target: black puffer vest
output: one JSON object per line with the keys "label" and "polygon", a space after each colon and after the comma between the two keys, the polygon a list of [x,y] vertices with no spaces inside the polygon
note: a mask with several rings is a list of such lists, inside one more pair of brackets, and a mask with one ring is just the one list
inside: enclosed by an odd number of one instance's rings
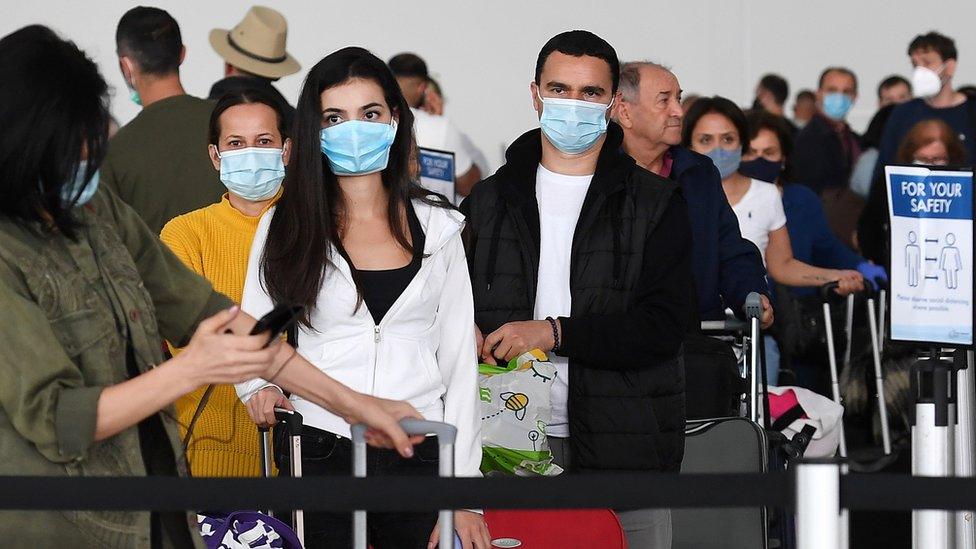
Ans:
{"label": "black puffer vest", "polygon": [[[568,412],[571,441],[579,470],[678,470],[682,457],[685,416],[683,367],[678,353],[658,357],[636,352],[625,365],[584,362],[570,355]],[[624,315],[631,310],[644,262],[656,260],[645,256],[645,245],[678,188],[676,184],[636,166],[634,160],[621,151],[622,130],[611,122],[573,237],[570,280],[572,301],[571,317],[590,315]],[[540,251],[539,210],[535,192],[536,176],[541,156],[541,137],[539,129],[524,134],[507,150],[507,163],[489,178],[477,184],[461,208],[468,218],[466,241],[478,326],[486,334],[511,321],[531,320],[533,316]]]}

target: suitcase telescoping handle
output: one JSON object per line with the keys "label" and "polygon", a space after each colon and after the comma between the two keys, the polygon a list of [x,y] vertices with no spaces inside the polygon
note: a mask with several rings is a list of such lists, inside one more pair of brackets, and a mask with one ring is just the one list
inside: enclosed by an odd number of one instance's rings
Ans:
{"label": "suitcase telescoping handle", "polygon": [[[303,428],[303,416],[298,412],[281,408],[274,408],[278,428],[285,430],[289,441],[290,477],[298,478],[302,477],[302,458],[301,435]],[[270,427],[259,427],[259,431],[263,476],[267,478],[272,475],[272,456],[273,447]],[[297,509],[292,511],[292,521],[295,532],[300,542],[304,545],[305,538],[304,525],[304,510]],[[273,516],[272,510],[266,510],[267,514]]]}
{"label": "suitcase telescoping handle", "polygon": [[[439,448],[439,476],[444,477],[454,476],[454,448],[457,430],[454,426],[446,423],[412,419],[404,419],[399,423],[408,436],[433,434],[437,437]],[[351,426],[351,436],[353,451],[353,475],[357,478],[365,478],[367,473],[366,448],[365,435],[367,428],[364,424]],[[440,510],[439,515],[440,539],[439,543],[440,549],[452,549],[454,544],[453,510]],[[358,510],[354,512],[354,549],[367,549],[367,534],[366,511]]]}
{"label": "suitcase telescoping handle", "polygon": [[752,292],[747,295],[743,308],[750,330],[749,365],[749,383],[750,387],[749,402],[749,418],[759,424],[759,397],[760,391],[759,387],[760,381],[759,375],[765,375],[764,371],[760,372],[760,346],[762,342],[760,335],[760,323],[763,311],[762,300],[760,294],[756,292]]}
{"label": "suitcase telescoping handle", "polygon": [[[832,399],[835,403],[843,405],[840,390],[839,378],[831,310],[832,297],[839,286],[838,281],[832,281],[821,286],[819,291],[822,302],[823,313],[831,387]],[[841,458],[847,458],[846,436],[842,419],[838,426],[839,432],[839,444],[838,453]]]}
{"label": "suitcase telescoping handle", "polygon": [[[298,412],[275,407],[275,418],[280,428],[285,429],[291,446],[292,476],[301,476],[301,443],[300,438],[303,428],[303,416]],[[272,477],[272,452],[273,452],[270,427],[258,426],[260,441],[260,451],[263,477]],[[297,460],[297,474],[294,466]]]}
{"label": "suitcase telescoping handle", "polygon": [[702,332],[717,334],[745,334],[750,328],[750,321],[752,318],[761,319],[762,315],[762,301],[759,293],[753,292],[748,294],[743,306],[743,312],[746,317],[745,321],[735,318],[728,318],[724,320],[707,320],[701,322],[701,328]]}
{"label": "suitcase telescoping handle", "polygon": [[875,392],[881,429],[883,450],[885,455],[890,455],[892,451],[892,445],[887,406],[885,395],[882,355],[884,336],[884,321],[886,302],[886,287],[883,281],[876,279],[871,280],[865,280],[865,289],[866,307],[874,370]]}
{"label": "suitcase telescoping handle", "polygon": [[703,333],[717,335],[736,335],[745,334],[748,329],[748,323],[736,318],[722,320],[711,320],[701,321],[701,330]]}

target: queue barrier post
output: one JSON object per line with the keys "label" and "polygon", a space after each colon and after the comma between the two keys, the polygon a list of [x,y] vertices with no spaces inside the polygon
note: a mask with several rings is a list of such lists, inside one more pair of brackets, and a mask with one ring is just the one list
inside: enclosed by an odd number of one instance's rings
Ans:
{"label": "queue barrier post", "polygon": [[[916,476],[939,477],[951,477],[954,473],[954,457],[953,440],[955,417],[955,372],[951,359],[937,349],[928,356],[921,357],[911,367],[911,383],[915,404],[914,416],[912,420],[912,474]],[[912,515],[912,549],[953,549],[955,545],[953,513],[942,510],[913,510]]]}
{"label": "queue barrier post", "polygon": [[[974,438],[973,427],[974,397],[974,380],[973,376],[974,354],[972,350],[958,350],[954,356],[954,360],[957,367],[957,380],[955,440],[954,477],[974,477]],[[955,539],[957,549],[976,549],[976,526],[974,518],[974,510],[965,510],[955,513]]]}
{"label": "queue barrier post", "polygon": [[795,468],[796,474],[796,524],[798,549],[839,549],[846,545],[841,539],[844,534],[842,526],[840,503],[840,487],[841,465],[837,460],[800,460]]}

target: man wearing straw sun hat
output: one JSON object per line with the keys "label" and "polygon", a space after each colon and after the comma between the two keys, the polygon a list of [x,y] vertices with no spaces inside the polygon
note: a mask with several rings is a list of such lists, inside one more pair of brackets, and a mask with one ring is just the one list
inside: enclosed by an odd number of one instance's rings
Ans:
{"label": "man wearing straw sun hat", "polygon": [[257,88],[268,92],[279,102],[282,112],[286,113],[289,125],[295,110],[271,83],[299,71],[302,66],[286,51],[287,21],[278,11],[262,6],[252,6],[238,24],[231,29],[212,29],[208,38],[212,47],[224,61],[224,78],[213,85],[209,93],[209,99],[217,99],[229,91],[244,88]]}

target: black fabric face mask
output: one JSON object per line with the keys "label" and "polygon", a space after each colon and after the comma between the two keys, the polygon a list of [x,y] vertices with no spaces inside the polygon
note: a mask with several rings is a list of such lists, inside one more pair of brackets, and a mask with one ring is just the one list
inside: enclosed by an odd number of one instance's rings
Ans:
{"label": "black fabric face mask", "polygon": [[783,169],[782,163],[778,162],[774,162],[761,157],[752,160],[741,162],[738,170],[741,174],[754,179],[771,183],[775,183],[780,176]]}

